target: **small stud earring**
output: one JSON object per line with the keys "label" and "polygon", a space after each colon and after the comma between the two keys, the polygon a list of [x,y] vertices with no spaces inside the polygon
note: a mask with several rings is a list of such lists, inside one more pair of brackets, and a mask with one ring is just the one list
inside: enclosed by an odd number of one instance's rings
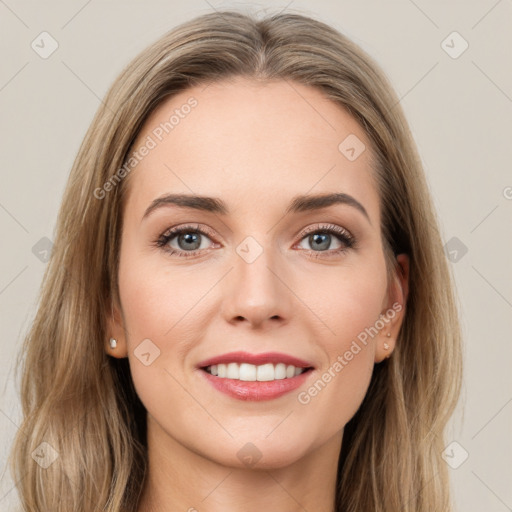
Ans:
{"label": "small stud earring", "polygon": [[388,350],[390,347],[388,343],[384,343],[383,346],[385,350]]}
{"label": "small stud earring", "polygon": [[388,332],[386,336],[389,337],[391,337],[391,333]]}
{"label": "small stud earring", "polygon": [[117,341],[113,338],[110,338],[110,347],[113,349],[115,349],[117,345]]}

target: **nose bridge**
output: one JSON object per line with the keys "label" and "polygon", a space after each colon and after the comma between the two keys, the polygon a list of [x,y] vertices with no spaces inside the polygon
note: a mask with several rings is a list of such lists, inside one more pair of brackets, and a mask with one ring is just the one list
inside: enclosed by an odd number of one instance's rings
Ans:
{"label": "nose bridge", "polygon": [[258,325],[270,319],[279,319],[284,320],[288,318],[289,292],[279,277],[281,267],[278,248],[273,246],[272,236],[260,236],[258,241],[254,236],[247,236],[235,249],[233,260],[234,270],[228,278],[229,284],[226,291],[223,303],[223,311],[227,321],[246,319],[251,324]]}

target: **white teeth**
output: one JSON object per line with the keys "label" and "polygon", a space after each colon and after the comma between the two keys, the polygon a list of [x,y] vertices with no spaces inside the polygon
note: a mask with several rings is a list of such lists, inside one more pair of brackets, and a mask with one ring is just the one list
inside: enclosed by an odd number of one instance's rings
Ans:
{"label": "white teeth", "polygon": [[217,377],[245,381],[267,381],[280,380],[297,376],[304,372],[305,368],[296,367],[292,365],[286,365],[282,362],[275,365],[271,363],[264,364],[258,366],[246,363],[239,364],[234,362],[226,364],[211,365],[205,368],[208,373]]}
{"label": "white teeth", "polygon": [[261,381],[269,381],[274,380],[275,376],[274,365],[270,363],[262,365],[261,365],[257,367],[257,376],[256,380]]}
{"label": "white teeth", "polygon": [[[257,379],[257,367],[254,365],[249,364],[245,363],[241,363],[240,366],[239,376],[239,380],[246,381],[256,381]],[[238,366],[237,363],[231,363],[234,364]]]}
{"label": "white teeth", "polygon": [[282,363],[279,363],[275,365],[275,379],[278,380],[286,378],[286,365]]}
{"label": "white teeth", "polygon": [[230,363],[227,365],[226,378],[233,379],[239,379],[240,377],[240,373],[238,364],[234,363]]}

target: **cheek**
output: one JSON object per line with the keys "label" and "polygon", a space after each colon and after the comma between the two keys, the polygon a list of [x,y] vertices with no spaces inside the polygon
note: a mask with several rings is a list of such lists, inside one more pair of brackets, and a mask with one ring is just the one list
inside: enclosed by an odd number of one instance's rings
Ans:
{"label": "cheek", "polygon": [[[169,271],[162,259],[137,256],[137,250],[133,249],[131,253],[122,255],[119,271],[119,285],[124,317],[131,372],[137,392],[148,410],[169,394],[171,387],[174,401],[179,401],[182,390],[172,377],[183,371],[186,356],[201,333],[206,332],[206,316],[201,313],[203,304],[202,298],[218,279],[210,273],[198,273],[181,265]],[[187,398],[186,392],[182,397],[186,402]]]}
{"label": "cheek", "polygon": [[119,283],[123,308],[127,325],[129,341],[133,349],[143,338],[148,338],[161,341],[165,338],[170,340],[176,332],[180,332],[188,319],[188,315],[193,308],[196,315],[198,302],[215,280],[201,274],[201,279],[198,279],[198,273],[184,267],[175,268],[171,271],[165,267],[165,263],[156,258],[141,258],[128,259],[121,265],[119,273]]}
{"label": "cheek", "polygon": [[[183,282],[172,279],[138,261],[137,265],[134,261],[121,268],[119,283],[125,320],[129,364],[134,386],[138,395],[150,415],[165,422],[170,421],[166,408],[177,407],[181,410],[186,410],[190,398],[178,383],[181,379],[176,370],[183,364],[185,349],[190,332],[186,330],[187,312],[198,299],[198,294],[191,292],[194,288],[190,286],[183,287]],[[174,375],[178,380],[173,379]]]}
{"label": "cheek", "polygon": [[[317,425],[322,425],[325,434],[333,434],[350,420],[361,404],[369,385],[374,366],[375,346],[378,333],[375,323],[379,320],[387,287],[384,257],[375,260],[373,264],[360,269],[353,268],[340,271],[338,279],[315,280],[315,287],[308,287],[305,292],[311,300],[311,307],[324,322],[326,328],[318,329],[324,334],[318,336],[325,358],[325,362],[318,372],[316,380],[298,396],[298,401],[310,415],[319,419]],[[317,286],[322,286],[323,293],[319,294]]]}
{"label": "cheek", "polygon": [[374,325],[379,318],[386,297],[387,287],[385,262],[383,258],[375,258],[371,264],[352,267],[348,266],[340,268],[339,271],[327,273],[323,276],[318,276],[302,288],[304,300],[322,321],[325,328],[325,347],[331,356],[345,350],[346,344]]}

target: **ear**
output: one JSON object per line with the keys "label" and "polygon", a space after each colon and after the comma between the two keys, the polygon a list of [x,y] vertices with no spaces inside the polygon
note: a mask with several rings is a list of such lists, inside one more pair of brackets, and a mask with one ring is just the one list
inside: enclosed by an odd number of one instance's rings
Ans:
{"label": "ear", "polygon": [[[106,350],[107,354],[117,358],[122,358],[127,357],[128,354],[126,338],[126,331],[124,325],[124,321],[119,305],[113,305],[111,310],[107,314],[107,334],[108,338],[106,341]],[[111,348],[110,341],[111,338],[115,339],[117,343],[115,348]]]}
{"label": "ear", "polygon": [[[378,363],[389,357],[393,351],[396,345],[396,341],[405,316],[407,298],[409,291],[409,258],[407,254],[400,254],[396,256],[396,262],[391,281],[388,287],[388,291],[383,311],[381,312],[384,322],[384,326],[380,331],[376,342],[375,357],[375,362]],[[386,344],[388,348],[385,348]]]}

